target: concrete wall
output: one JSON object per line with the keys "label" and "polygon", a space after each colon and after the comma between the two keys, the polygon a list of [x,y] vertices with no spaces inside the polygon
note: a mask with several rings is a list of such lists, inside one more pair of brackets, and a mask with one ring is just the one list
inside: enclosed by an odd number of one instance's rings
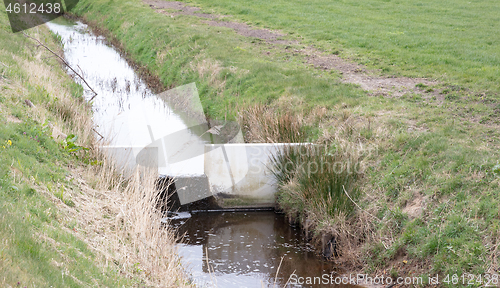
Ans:
{"label": "concrete wall", "polygon": [[[195,175],[186,173],[167,175],[173,177],[181,205],[188,204],[214,195],[221,208],[268,207],[274,207],[277,188],[274,177],[270,171],[270,156],[274,154],[285,145],[294,145],[292,144],[204,144],[204,154],[179,162],[188,170],[202,163],[204,174]],[[123,167],[126,174],[130,173],[138,165],[154,168],[158,167],[160,172],[163,165],[157,162],[165,162],[163,153],[159,147],[147,147],[143,148],[137,147],[105,147],[107,154],[115,160],[119,167]],[[189,166],[185,163],[190,161]],[[200,157],[197,161],[192,161]]]}
{"label": "concrete wall", "polygon": [[225,208],[234,207],[273,207],[275,202],[275,193],[277,189],[275,181],[269,169],[270,165],[270,160],[269,156],[275,153],[281,147],[286,144],[209,144],[205,145],[205,153],[204,170],[207,177],[212,194],[218,198],[221,206]]}

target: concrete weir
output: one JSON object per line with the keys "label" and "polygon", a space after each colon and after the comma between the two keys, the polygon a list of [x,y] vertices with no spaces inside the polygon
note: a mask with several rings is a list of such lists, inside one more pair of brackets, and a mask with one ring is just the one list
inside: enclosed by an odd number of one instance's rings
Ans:
{"label": "concrete weir", "polygon": [[270,156],[283,144],[245,144],[238,123],[226,121],[207,121],[198,94],[195,83],[191,83],[167,91],[157,95],[150,95],[141,101],[135,102],[135,107],[120,112],[114,117],[108,117],[107,125],[113,131],[120,131],[110,144],[104,148],[118,166],[123,168],[124,173],[130,173],[138,166],[157,168],[160,178],[172,178],[179,207],[210,198],[211,205],[206,205],[201,209],[255,208],[274,207],[274,194],[276,190],[274,182],[268,169]]}
{"label": "concrete weir", "polygon": [[214,209],[222,209],[269,208],[274,207],[276,187],[274,179],[269,169],[270,157],[286,144],[204,144],[205,151],[203,160],[204,174],[200,175],[181,176],[171,177],[167,175],[163,176],[173,180],[175,187],[176,198],[182,206],[209,198],[213,202],[193,209],[207,210]]}
{"label": "concrete weir", "polygon": [[215,196],[220,206],[225,208],[236,207],[274,207],[276,187],[274,179],[269,169],[270,161],[270,156],[277,152],[280,147],[285,144],[219,144],[205,145],[204,171],[207,176],[211,193]]}
{"label": "concrete weir", "polygon": [[195,210],[244,209],[271,208],[275,206],[276,183],[269,169],[270,164],[270,157],[286,144],[204,144],[205,151],[203,159],[204,174],[200,175],[176,176],[162,175],[163,179],[171,179],[176,189],[170,189],[171,193],[175,192],[174,199],[179,202],[177,206],[183,206],[209,199],[202,204],[190,207]]}
{"label": "concrete weir", "polygon": [[112,143],[104,148],[118,166],[123,168],[124,173],[129,173],[139,166],[157,168],[160,177],[172,179],[175,185],[176,197],[181,207],[213,196],[211,207],[219,209],[236,208],[253,208],[274,207],[274,194],[276,190],[273,178],[268,168],[270,163],[269,157],[285,144],[249,144],[243,143],[242,131],[237,123],[225,121],[206,121],[195,84],[191,83],[159,94],[150,96],[136,105],[136,109],[124,110],[111,120],[113,131],[127,131],[117,136]]}

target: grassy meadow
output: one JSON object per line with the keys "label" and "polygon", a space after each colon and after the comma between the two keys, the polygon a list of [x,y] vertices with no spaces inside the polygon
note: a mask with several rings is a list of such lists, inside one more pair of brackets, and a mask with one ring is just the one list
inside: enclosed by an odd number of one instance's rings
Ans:
{"label": "grassy meadow", "polygon": [[500,8],[497,1],[492,0],[480,1],[456,0],[436,1],[425,0],[409,2],[394,0],[347,1],[343,0],[329,1],[322,0],[304,1],[261,1],[198,0],[185,2],[202,8],[203,13],[230,14],[234,18],[260,27],[279,30],[298,38],[303,39],[303,43],[316,46],[328,53],[334,53],[372,68],[376,68],[390,74],[407,76],[436,78],[445,83],[473,89],[475,93],[484,92],[491,96],[498,96],[500,72],[500,45],[499,22]]}
{"label": "grassy meadow", "polygon": [[190,15],[171,15],[158,13],[140,0],[123,1],[81,0],[74,12],[115,40],[129,58],[147,69],[167,88],[196,81],[207,116],[215,118],[239,118],[244,126],[247,141],[283,141],[283,137],[271,131],[279,131],[282,117],[295,118],[290,123],[301,123],[302,140],[334,146],[348,144],[358,147],[376,147],[362,158],[364,170],[362,177],[356,177],[356,206],[353,213],[341,213],[329,206],[336,205],[334,195],[343,195],[334,182],[299,178],[283,186],[278,196],[278,202],[290,214],[303,223],[312,223],[317,234],[331,233],[343,241],[341,253],[346,266],[358,271],[385,273],[394,276],[442,274],[498,273],[498,242],[500,223],[500,206],[498,164],[500,160],[499,124],[500,106],[498,99],[500,71],[499,6],[495,1],[378,1],[233,1],[195,0],[186,3],[200,8],[203,13],[225,14],[221,21],[245,22],[260,28],[276,29],[286,34],[282,39],[299,41],[294,47],[313,45],[326,53],[332,53],[374,69],[387,76],[398,75],[436,79],[442,94],[410,93],[400,97],[372,96],[355,85],[342,83],[340,75],[334,71],[319,70],[305,63],[301,55],[290,56],[284,47],[235,33],[232,29],[207,25],[206,19]]}

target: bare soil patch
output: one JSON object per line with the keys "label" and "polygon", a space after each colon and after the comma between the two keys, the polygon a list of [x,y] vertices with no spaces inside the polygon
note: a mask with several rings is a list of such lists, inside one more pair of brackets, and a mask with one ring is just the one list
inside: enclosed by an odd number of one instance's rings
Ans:
{"label": "bare soil patch", "polygon": [[[195,13],[201,9],[197,7],[187,6],[184,3],[176,1],[150,0],[144,0],[144,3],[148,4],[152,9],[159,10],[160,13],[166,14],[171,16],[182,15],[189,15],[198,17],[202,18],[217,19],[225,17],[220,15],[201,13]],[[169,13],[169,12],[162,10],[164,9],[178,10],[178,12]]]}
{"label": "bare soil patch", "polygon": [[423,210],[426,206],[427,198],[422,195],[418,193],[413,194],[415,195],[414,199],[409,203],[406,206],[403,210],[403,212],[407,214],[411,219],[416,218],[421,216],[423,212]]}
{"label": "bare soil patch", "polygon": [[18,118],[12,115],[7,115],[7,122],[18,123],[23,123],[21,122],[23,121]]}
{"label": "bare soil patch", "polygon": [[[342,82],[358,85],[372,95],[380,95],[388,97],[400,97],[408,93],[415,94],[423,94],[431,96],[435,96],[439,95],[439,91],[422,91],[415,86],[420,83],[428,86],[432,86],[439,83],[430,79],[422,78],[394,77],[381,75],[381,71],[377,70],[369,70],[364,66],[356,63],[350,62],[336,55],[325,55],[325,53],[313,47],[307,47],[303,49],[292,51],[288,49],[290,44],[301,44],[297,41],[279,39],[285,35],[278,32],[265,29],[256,29],[247,24],[228,21],[216,21],[225,16],[220,15],[196,13],[200,8],[185,5],[184,3],[176,1],[152,0],[144,0],[151,8],[156,10],[160,13],[173,16],[182,14],[211,19],[203,22],[211,26],[231,28],[237,33],[243,36],[257,38],[265,41],[270,44],[284,46],[275,48],[283,49],[287,52],[305,57],[305,63],[312,65],[317,69],[326,70],[335,70],[342,74]],[[178,10],[178,12],[171,13],[162,9],[171,9]]]}
{"label": "bare soil patch", "polygon": [[203,21],[208,25],[220,27],[225,27],[233,29],[239,34],[246,37],[251,37],[258,38],[262,40],[274,40],[286,35],[275,32],[264,29],[256,29],[244,23],[240,23],[227,21]]}
{"label": "bare soil patch", "polygon": [[355,84],[375,95],[393,96],[398,97],[408,93],[422,94],[422,90],[416,89],[416,85],[420,83],[430,87],[439,83],[423,78],[393,77],[382,76],[375,73],[378,71],[368,71],[365,66],[349,62],[336,55],[326,55],[314,48],[307,48],[299,51],[302,54],[306,56],[307,63],[312,65],[318,69],[329,70],[338,70],[342,75],[342,82]]}
{"label": "bare soil patch", "polygon": [[[231,28],[241,35],[247,37],[252,37],[264,40],[275,40],[285,34],[282,34],[264,29],[256,29],[244,23],[240,23],[228,21],[214,21],[224,17],[223,15],[200,13],[195,13],[201,9],[197,7],[187,6],[181,2],[176,1],[150,0],[144,0],[151,8],[156,10],[160,13],[171,16],[182,15],[187,15],[210,19],[213,19],[203,22],[211,26]],[[169,12],[162,9],[167,9],[178,10],[178,12]]]}

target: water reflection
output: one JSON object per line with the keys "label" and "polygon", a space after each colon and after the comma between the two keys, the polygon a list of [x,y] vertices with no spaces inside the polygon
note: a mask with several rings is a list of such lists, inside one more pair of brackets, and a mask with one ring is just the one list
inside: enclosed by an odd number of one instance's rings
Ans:
{"label": "water reflection", "polygon": [[[185,235],[179,249],[184,262],[189,267],[198,285],[205,286],[230,287],[272,287],[274,283],[276,272],[283,256],[283,260],[277,278],[277,287],[283,287],[292,273],[304,277],[330,274],[335,268],[331,262],[323,261],[316,256],[312,247],[306,243],[299,230],[290,226],[282,215],[270,212],[226,213],[200,213],[192,214],[189,218],[173,219],[171,224],[179,229],[180,235]],[[295,285],[289,287],[309,287],[306,285]],[[314,287],[322,287],[315,284]]]}
{"label": "water reflection", "polygon": [[[60,36],[64,47],[64,54],[66,61],[83,75],[88,83],[98,93],[94,99],[94,93],[86,93],[86,100],[92,100],[93,120],[100,135],[104,135],[109,150],[113,157],[122,161],[117,165],[133,169],[136,163],[135,159],[144,147],[156,148],[159,156],[155,164],[159,165],[158,170],[161,175],[203,175],[203,158],[204,144],[208,142],[197,135],[208,129],[206,124],[200,131],[189,129],[194,125],[200,126],[198,122],[193,123],[193,115],[174,111],[166,100],[170,94],[166,92],[156,96],[145,82],[140,78],[126,60],[112,47],[107,43],[104,37],[96,35],[90,32],[85,24],[79,22],[72,24],[59,20],[58,23],[48,23],[49,28]],[[168,161],[166,154],[174,154],[180,152],[181,161]],[[75,77],[75,81],[80,82],[79,78]],[[200,110],[204,117],[200,102]],[[165,139],[171,141],[164,144]],[[170,153],[161,153],[166,150]],[[177,146],[171,145],[173,141]],[[206,135],[205,139],[211,139]]]}

